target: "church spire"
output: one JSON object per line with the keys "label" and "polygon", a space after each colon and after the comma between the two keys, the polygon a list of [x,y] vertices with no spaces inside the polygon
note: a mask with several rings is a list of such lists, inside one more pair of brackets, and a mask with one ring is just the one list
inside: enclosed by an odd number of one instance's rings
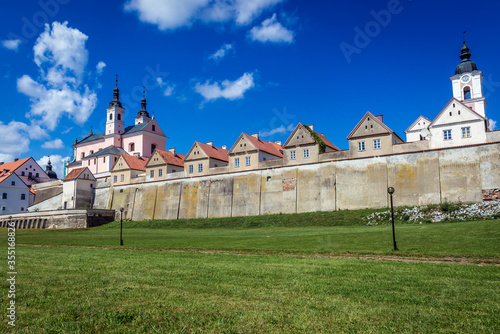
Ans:
{"label": "church spire", "polygon": [[471,56],[470,50],[466,43],[465,39],[465,35],[466,31],[464,31],[463,34],[463,44],[460,50],[461,50],[460,59],[461,57],[461,63],[456,67],[455,71],[455,75],[459,75],[465,73],[476,71],[478,71],[477,66],[474,62],[470,60]]}
{"label": "church spire", "polygon": [[113,99],[110,103],[109,105],[110,107],[115,106],[122,107],[121,103],[119,100],[119,90],[117,85],[118,83],[118,75],[116,75],[114,92],[113,93]]}
{"label": "church spire", "polygon": [[146,109],[147,102],[145,96],[145,88],[143,85],[143,98],[141,100],[141,108],[138,114],[138,116],[143,116],[150,117],[149,114]]}

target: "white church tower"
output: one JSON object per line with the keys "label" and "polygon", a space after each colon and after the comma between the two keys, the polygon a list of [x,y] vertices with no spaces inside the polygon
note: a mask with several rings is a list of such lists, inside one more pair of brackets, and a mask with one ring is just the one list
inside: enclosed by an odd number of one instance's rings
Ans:
{"label": "white church tower", "polygon": [[121,102],[119,100],[119,90],[117,86],[118,79],[116,79],[116,84],[113,95],[113,100],[109,103],[109,107],[107,109],[106,134],[105,132],[105,136],[115,135],[115,134],[119,135],[123,134],[125,129],[124,122],[124,114],[125,110],[122,106]]}
{"label": "white church tower", "polygon": [[485,118],[485,113],[486,101],[483,95],[482,83],[483,79],[482,71],[478,71],[476,63],[470,60],[471,54],[469,53],[469,49],[464,40],[460,57],[462,60],[455,70],[455,75],[451,77],[453,90],[453,97]]}

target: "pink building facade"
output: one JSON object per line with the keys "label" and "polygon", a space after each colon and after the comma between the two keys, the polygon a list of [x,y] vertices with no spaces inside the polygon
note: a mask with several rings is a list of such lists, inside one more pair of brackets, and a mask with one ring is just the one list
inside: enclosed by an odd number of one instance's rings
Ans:
{"label": "pink building facade", "polygon": [[97,178],[109,176],[114,163],[117,161],[121,154],[133,155],[146,158],[150,157],[156,148],[165,150],[167,138],[155,119],[150,117],[146,109],[146,100],[144,96],[141,102],[141,109],[135,118],[135,125],[125,127],[124,120],[124,115],[125,111],[119,99],[119,90],[117,85],[114,90],[113,99],[106,110],[106,132],[94,134],[91,131],[88,136],[78,141],[76,138],[74,145],[74,156],[72,161],[67,164],[67,173],[69,173],[74,169],[83,167],[87,167]]}

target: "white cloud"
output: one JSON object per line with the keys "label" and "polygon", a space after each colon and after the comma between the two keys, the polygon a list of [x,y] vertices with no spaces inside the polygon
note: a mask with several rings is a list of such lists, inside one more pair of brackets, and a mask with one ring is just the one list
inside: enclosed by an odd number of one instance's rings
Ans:
{"label": "white cloud", "polygon": [[170,30],[185,26],[189,26],[198,21],[202,21],[207,23],[216,22],[222,23],[232,21],[240,25],[245,25],[251,22],[266,9],[270,8],[283,1],[283,0],[186,0],[180,1],[176,0],[129,0],[124,7],[125,11],[132,12],[136,12],[141,21],[155,25],[161,30]]}
{"label": "white cloud", "polygon": [[[30,142],[29,132],[30,128],[27,124],[20,122],[12,121],[7,124],[0,122],[0,143],[3,143],[0,146],[0,155],[1,153],[5,160],[12,160],[13,157],[19,157],[19,155],[28,151]],[[9,157],[11,159],[5,159],[5,158]]]}
{"label": "white cloud", "polygon": [[280,127],[263,132],[260,132],[259,136],[264,137],[273,136],[271,135],[278,134],[285,134],[285,133],[293,131],[294,127],[295,128],[293,124],[291,124],[287,127],[286,127],[283,125],[280,126]]}
{"label": "white cloud", "polygon": [[279,23],[276,18],[276,13],[271,18],[264,20],[261,25],[253,27],[250,31],[249,35],[252,40],[261,42],[266,43],[266,42],[277,43],[294,43],[294,35],[293,31],[288,30]]}
{"label": "white cloud", "polygon": [[14,39],[10,40],[6,40],[2,41],[2,45],[6,48],[10,50],[17,51],[19,47],[22,42],[20,39]]}
{"label": "white cloud", "polygon": [[231,44],[224,44],[224,45],[214,53],[209,56],[209,60],[210,59],[217,61],[218,61],[225,57],[229,52],[229,51],[234,50],[234,46]]}
{"label": "white cloud", "polygon": [[221,98],[232,100],[243,98],[244,93],[255,85],[253,77],[253,73],[244,73],[241,77],[234,81],[225,80],[221,83],[215,82],[211,84],[209,80],[202,84],[200,83],[196,83],[195,88],[196,92],[200,93],[207,101],[214,100]]}
{"label": "white cloud", "polygon": [[[34,46],[34,60],[38,67],[41,75],[40,82],[33,80],[29,75],[24,75],[17,80],[18,91],[28,96],[31,102],[31,109],[26,116],[52,131],[56,128],[62,116],[67,116],[79,125],[83,125],[95,108],[97,101],[96,93],[90,90],[87,85],[81,84],[88,60],[88,52],[85,48],[85,43],[88,37],[76,29],[67,27],[67,22],[62,23],[54,22],[51,27],[46,23],[45,30],[37,40]],[[98,70],[101,62],[97,66]]]}
{"label": "white cloud", "polygon": [[42,146],[42,148],[53,149],[60,149],[64,148],[64,144],[62,140],[58,138],[57,138],[54,140],[45,142]]}
{"label": "white cloud", "polygon": [[97,74],[100,75],[103,73],[104,69],[106,66],[107,65],[103,62],[101,61],[97,64],[96,68]]}
{"label": "white cloud", "polygon": [[497,122],[495,120],[491,119],[489,119],[489,129],[492,131],[496,129],[496,126]]}
{"label": "white cloud", "polygon": [[171,85],[173,86],[168,86],[164,91],[164,96],[171,96],[173,93],[175,86]]}
{"label": "white cloud", "polygon": [[58,179],[62,179],[64,175],[63,176],[64,165],[64,161],[68,161],[70,157],[63,157],[60,155],[51,155],[49,156],[44,156],[38,160],[37,161],[38,164],[45,170],[49,160],[50,157],[50,159],[53,171],[56,172]]}

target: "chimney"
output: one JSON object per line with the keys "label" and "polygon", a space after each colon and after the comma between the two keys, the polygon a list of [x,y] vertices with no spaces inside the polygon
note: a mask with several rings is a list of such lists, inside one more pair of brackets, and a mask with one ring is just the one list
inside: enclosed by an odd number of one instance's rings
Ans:
{"label": "chimney", "polygon": [[257,139],[259,139],[259,133],[255,133],[251,134],[251,136]]}
{"label": "chimney", "polygon": [[207,141],[207,145],[213,146],[213,141],[209,141],[208,143]]}
{"label": "chimney", "polygon": [[138,158],[140,158],[140,153],[138,152],[134,152],[133,155]]}
{"label": "chimney", "polygon": [[0,162],[0,165],[3,165],[4,163],[5,162]]}
{"label": "chimney", "polygon": [[20,159],[16,158],[15,157],[14,161],[18,161]]}
{"label": "chimney", "polygon": [[307,126],[310,128],[313,132],[314,130],[314,124],[311,124]]}
{"label": "chimney", "polygon": [[275,144],[277,144],[281,146],[282,145],[282,141],[280,140],[276,141],[275,140]]}
{"label": "chimney", "polygon": [[383,115],[378,115],[376,116],[375,116],[379,121],[383,123]]}
{"label": "chimney", "polygon": [[222,149],[227,150],[227,145],[222,145]]}
{"label": "chimney", "polygon": [[173,154],[175,155],[176,153],[176,149],[174,148],[170,148],[169,151]]}

